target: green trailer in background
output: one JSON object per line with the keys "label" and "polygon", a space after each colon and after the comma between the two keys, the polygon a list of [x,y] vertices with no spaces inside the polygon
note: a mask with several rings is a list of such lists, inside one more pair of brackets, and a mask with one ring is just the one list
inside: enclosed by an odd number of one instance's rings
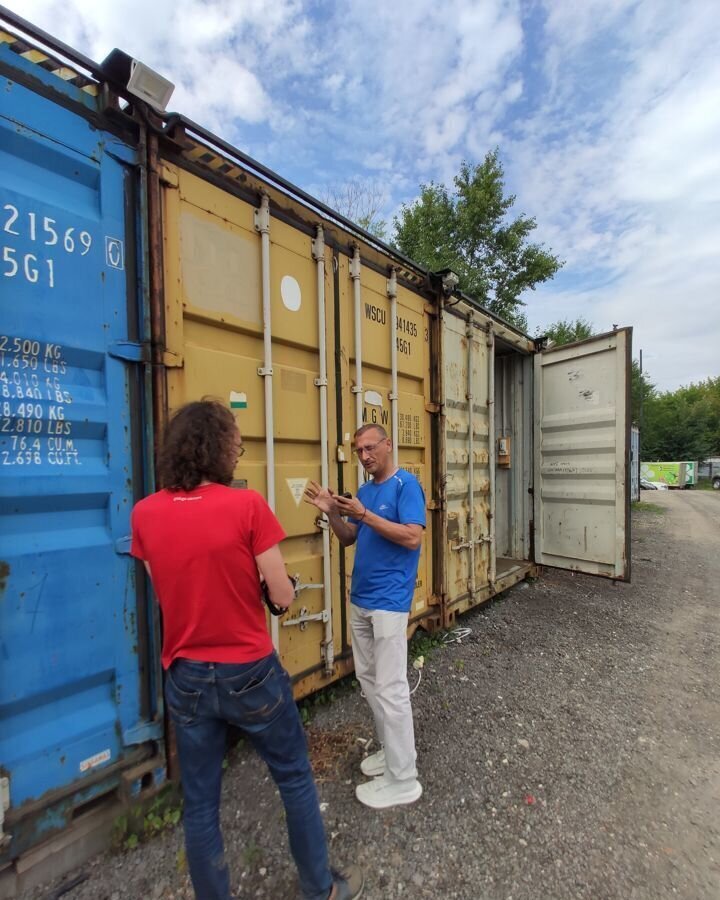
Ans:
{"label": "green trailer in background", "polygon": [[697,464],[693,461],[682,461],[678,462],[641,462],[641,478],[651,482],[664,484],[671,489],[682,489],[691,488],[696,484]]}

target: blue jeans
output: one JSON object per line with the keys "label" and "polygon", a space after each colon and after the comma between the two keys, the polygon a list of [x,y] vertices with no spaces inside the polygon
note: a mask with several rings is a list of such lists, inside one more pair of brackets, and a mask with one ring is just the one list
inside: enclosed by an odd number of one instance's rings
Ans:
{"label": "blue jeans", "polygon": [[307,900],[326,900],[334,883],[328,862],[327,842],[308,754],[305,734],[292,693],[289,677],[273,653],[259,661],[243,664],[208,663],[176,659],[167,672],[165,694],[170,715],[175,726],[184,798],[184,826],[187,860],[196,896],[200,900],[228,900],[231,896],[229,871],[225,857],[219,817],[223,759],[226,751],[226,732],[229,723],[240,728],[266,763],[281,795],[285,809],[290,847],[299,875],[303,897]]}

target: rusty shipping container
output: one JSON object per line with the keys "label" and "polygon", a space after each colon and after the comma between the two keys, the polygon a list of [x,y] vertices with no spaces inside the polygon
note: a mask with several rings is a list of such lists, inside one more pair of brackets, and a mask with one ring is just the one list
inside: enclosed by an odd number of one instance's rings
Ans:
{"label": "rusty shipping container", "polygon": [[[107,374],[123,362],[135,445],[130,486],[134,499],[152,488],[152,448],[169,414],[184,402],[212,394],[234,409],[247,451],[235,473],[234,487],[256,489],[268,499],[289,535],[282,548],[290,572],[301,576],[299,597],[285,618],[269,620],[272,638],[301,698],[352,671],[348,602],[354,551],[340,546],[315,508],[301,501],[309,478],[355,493],[363,473],[352,453],[352,435],[360,423],[378,422],[392,435],[397,464],[415,473],[425,488],[428,516],[409,628],[449,628],[459,614],[497,595],[546,564],[624,580],[629,578],[629,373],[631,329],[620,329],[574,345],[547,349],[456,290],[449,274],[428,272],[205,129],[177,114],[162,116],[136,99],[125,109],[117,101],[123,87],[105,83],[101,68],[13,16],[2,16],[13,29],[24,31],[23,42],[8,33],[2,74],[103,134],[123,135],[126,145],[125,237],[136,258],[125,288],[132,328],[111,343],[108,362],[92,359]],[[157,645],[144,572],[133,565],[127,577],[143,615],[132,619],[142,653],[139,693],[142,717],[124,730],[115,752],[94,755],[91,770],[62,788],[62,816],[30,797],[33,818],[44,828],[24,830],[21,844],[6,834],[0,866],[72,823],[75,810],[103,790],[115,797],[124,760],[135,761],[141,746],[146,769],[124,777],[162,779],[153,754],[162,749],[161,702],[156,689]],[[7,822],[21,822],[25,810],[0,758]],[[98,464],[74,470],[79,492],[98,496]],[[38,554],[32,576],[53,585],[53,559]],[[42,765],[42,753],[15,741],[19,764]],[[75,288],[93,298],[98,285],[79,267]],[[117,242],[104,242],[107,267],[118,269]],[[62,62],[26,43],[35,37],[62,54]],[[127,502],[110,483],[106,508]],[[48,631],[42,650],[49,657],[60,635]],[[116,555],[127,553],[126,534],[113,536]],[[19,590],[14,568],[5,582],[9,597]],[[63,753],[64,738],[60,733],[51,752]],[[0,710],[4,717],[19,712],[8,702]],[[19,620],[1,621],[10,635]],[[28,528],[44,533],[41,520]]]}

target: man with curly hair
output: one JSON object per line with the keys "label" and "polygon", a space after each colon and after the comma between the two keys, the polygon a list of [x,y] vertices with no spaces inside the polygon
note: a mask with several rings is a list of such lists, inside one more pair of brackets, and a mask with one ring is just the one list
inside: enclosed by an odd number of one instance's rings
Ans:
{"label": "man with curly hair", "polygon": [[219,819],[220,794],[228,725],[236,726],[244,733],[266,763],[283,799],[291,851],[299,874],[302,896],[308,900],[350,900],[361,895],[363,875],[355,866],[340,874],[329,868],[326,839],[304,733],[287,674],[272,647],[261,597],[261,577],[275,606],[287,608],[295,597],[278,545],[286,535],[261,494],[251,490],[235,490],[230,487],[237,462],[245,450],[232,413],[217,401],[204,400],[187,404],[176,412],[167,428],[159,460],[160,491],[138,502],[132,513],[132,554],[144,562],[161,606],[163,618],[162,664],[165,671],[165,698],[176,732],[184,800],[184,825],[187,860],[196,896],[200,900],[230,900],[231,890]]}

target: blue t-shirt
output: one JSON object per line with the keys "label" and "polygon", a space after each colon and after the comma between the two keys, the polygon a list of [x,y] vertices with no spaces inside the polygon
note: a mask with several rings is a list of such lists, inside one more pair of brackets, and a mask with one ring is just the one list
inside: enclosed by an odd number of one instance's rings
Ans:
{"label": "blue t-shirt", "polygon": [[[355,560],[352,577],[351,601],[359,607],[397,612],[410,612],[421,548],[412,551],[381,536],[369,526],[352,518],[348,520],[358,526]],[[396,473],[382,483],[368,482],[361,486],[357,497],[370,512],[396,523],[426,525],[425,500],[423,489],[415,476],[400,468]]]}

